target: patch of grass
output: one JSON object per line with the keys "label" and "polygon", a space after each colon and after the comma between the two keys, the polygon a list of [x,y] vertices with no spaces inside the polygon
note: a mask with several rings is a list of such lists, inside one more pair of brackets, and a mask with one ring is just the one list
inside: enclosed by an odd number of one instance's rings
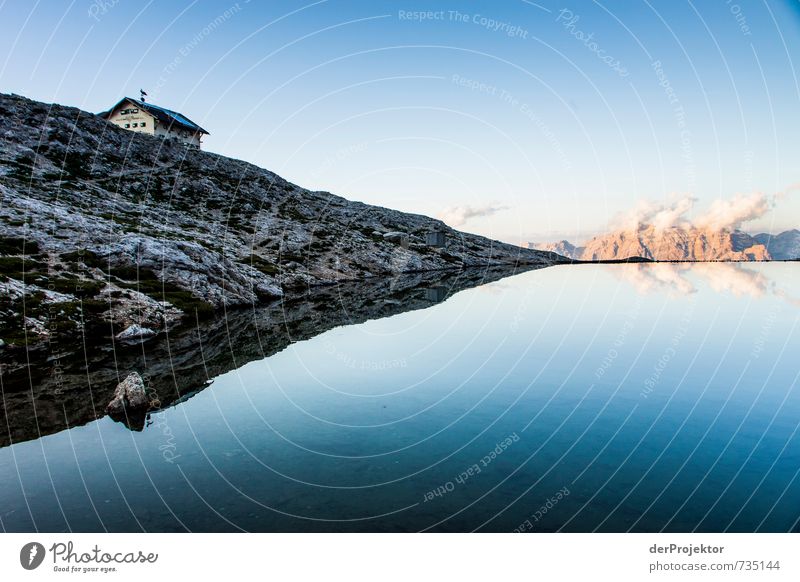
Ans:
{"label": "patch of grass", "polygon": [[115,266],[110,268],[110,274],[115,277],[125,280],[130,281],[146,282],[159,280],[152,271],[144,269],[140,269],[135,265],[127,265],[125,266]]}
{"label": "patch of grass", "polygon": [[76,265],[81,263],[91,268],[98,268],[105,269],[108,265],[108,260],[87,249],[77,249],[79,250],[61,254],[60,259],[69,264]]}
{"label": "patch of grass", "polygon": [[30,341],[37,342],[42,338],[32,333],[26,333],[23,315],[42,321],[55,340],[74,337],[82,333],[89,335],[101,335],[108,324],[102,321],[98,316],[109,308],[105,301],[95,300],[72,301],[44,304],[45,294],[40,291],[25,295],[24,300],[11,301],[8,297],[0,298],[0,336],[6,343],[16,346],[26,346]]}
{"label": "patch of grass", "polygon": [[261,272],[267,275],[276,275],[280,270],[278,266],[270,261],[256,255],[252,255],[248,258],[240,262],[251,266]]}
{"label": "patch of grass", "polygon": [[57,166],[60,165],[61,169],[67,176],[78,179],[85,179],[91,177],[91,165],[82,154],[72,151],[67,151],[64,155],[63,159],[53,160]]}
{"label": "patch of grass", "polygon": [[60,277],[58,278],[50,278],[46,284],[47,289],[61,293],[70,294],[80,298],[90,298],[96,296],[106,284],[104,282],[91,280],[83,280],[75,278]]}
{"label": "patch of grass", "polygon": [[309,218],[307,217],[298,210],[295,202],[291,200],[287,200],[279,205],[277,215],[282,218],[299,222],[304,223],[309,221]]}
{"label": "patch of grass", "polygon": [[18,237],[10,237],[0,236],[0,254],[9,255],[19,255],[23,254],[32,255],[38,254],[40,250],[37,242],[33,240],[28,240]]}
{"label": "patch of grass", "polygon": [[86,299],[80,301],[63,302],[47,305],[47,325],[49,330],[58,334],[69,335],[76,334],[82,321],[84,325],[84,332],[93,334],[102,328],[107,327],[106,323],[99,319],[99,315],[106,311],[109,307],[106,301]]}
{"label": "patch of grass", "polygon": [[43,263],[29,257],[13,256],[0,256],[0,274],[17,279],[22,280],[24,274],[28,274],[35,273],[45,266]]}
{"label": "patch of grass", "polygon": [[[188,314],[196,313],[201,318],[210,317],[214,312],[214,306],[172,283],[162,281],[156,273],[149,269],[139,268],[135,265],[114,266],[109,269],[108,263],[106,259],[87,249],[80,250],[62,254],[60,258],[66,262],[72,264],[82,263],[89,267],[99,268],[116,279],[116,283],[121,287],[138,291],[158,301],[166,301]],[[92,293],[92,288],[88,281],[79,281],[80,285],[85,286],[85,293]],[[96,282],[101,288],[104,283]]]}
{"label": "patch of grass", "polygon": [[34,158],[28,154],[22,154],[13,161],[6,162],[11,166],[10,176],[17,179],[26,181],[31,179],[34,165]]}
{"label": "patch of grass", "polygon": [[462,259],[459,257],[451,254],[447,252],[443,252],[440,254],[441,258],[450,263],[462,263]]}
{"label": "patch of grass", "polygon": [[300,254],[296,254],[292,252],[282,252],[279,257],[279,261],[282,265],[290,262],[294,262],[303,265],[305,258]]}
{"label": "patch of grass", "polygon": [[197,297],[189,291],[184,290],[174,284],[162,281],[152,270],[133,267],[113,267],[110,274],[121,280],[117,284],[122,287],[138,291],[158,301],[166,301],[188,314],[197,314],[198,318],[204,319],[213,315],[215,310],[213,305]]}

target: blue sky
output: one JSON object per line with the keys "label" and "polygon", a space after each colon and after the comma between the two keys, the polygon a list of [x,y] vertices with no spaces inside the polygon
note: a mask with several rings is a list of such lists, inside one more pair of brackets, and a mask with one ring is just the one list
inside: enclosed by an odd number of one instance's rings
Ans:
{"label": "blue sky", "polygon": [[[661,202],[691,195],[697,201],[687,217],[701,214],[716,200],[759,191],[770,197],[800,182],[800,63],[800,10],[798,2],[717,1],[563,2],[511,0],[490,2],[245,1],[153,2],[128,0],[62,1],[0,2],[0,90],[97,111],[144,87],[154,103],[180,110],[210,131],[205,148],[264,166],[301,185],[407,211],[444,216],[463,229],[515,242],[567,237],[573,240],[608,229],[618,215],[642,201]],[[745,225],[746,230],[780,230],[800,226],[800,191],[789,191],[761,218]]]}

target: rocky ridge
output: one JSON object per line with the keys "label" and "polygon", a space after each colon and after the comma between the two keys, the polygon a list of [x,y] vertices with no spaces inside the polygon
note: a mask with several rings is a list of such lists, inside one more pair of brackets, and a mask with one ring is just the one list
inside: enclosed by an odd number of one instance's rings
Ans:
{"label": "rocky ridge", "polygon": [[530,243],[528,247],[555,253],[572,259],[585,261],[616,260],[638,257],[659,261],[751,261],[792,260],[800,257],[800,231],[794,230],[775,235],[761,234],[753,236],[740,231],[702,229],[691,226],[686,226],[657,229],[650,224],[635,230],[621,230],[595,237],[582,246],[576,246],[565,240],[542,244]]}
{"label": "rocky ridge", "polygon": [[[456,269],[478,266],[525,264],[545,266],[564,259],[458,231],[435,219],[350,201],[330,193],[306,190],[252,164],[185,147],[172,141],[122,130],[94,115],[75,108],[45,104],[14,95],[0,94],[0,338],[6,346],[25,346],[83,335],[145,339],[176,325],[209,316],[221,308],[256,304],[294,294],[310,286],[422,271]],[[435,230],[446,234],[443,248],[426,244],[426,235]]]}

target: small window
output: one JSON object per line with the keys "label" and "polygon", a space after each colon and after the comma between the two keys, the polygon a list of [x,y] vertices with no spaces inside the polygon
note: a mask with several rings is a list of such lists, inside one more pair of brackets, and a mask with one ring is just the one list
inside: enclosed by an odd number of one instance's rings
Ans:
{"label": "small window", "polygon": [[130,124],[125,124],[124,128],[125,127],[126,128],[130,128]]}
{"label": "small window", "polygon": [[143,127],[145,127],[146,123],[145,122],[141,122],[140,126]]}

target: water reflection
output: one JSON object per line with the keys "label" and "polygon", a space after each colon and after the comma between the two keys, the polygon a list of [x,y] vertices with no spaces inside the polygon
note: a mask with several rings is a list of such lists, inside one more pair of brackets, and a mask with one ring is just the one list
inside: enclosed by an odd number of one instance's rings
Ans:
{"label": "water reflection", "polygon": [[797,300],[767,278],[763,271],[757,270],[745,263],[723,263],[664,263],[623,265],[614,273],[621,279],[629,283],[641,294],[647,294],[658,291],[665,291],[681,295],[688,295],[698,291],[694,280],[701,279],[715,292],[732,294],[737,297],[761,298],[770,293],[796,304]]}
{"label": "water reflection", "polygon": [[[211,379],[254,360],[271,356],[297,341],[306,340],[337,326],[350,325],[424,308],[444,301],[455,293],[535,268],[527,265],[518,269],[505,266],[451,271],[418,273],[391,278],[344,283],[335,286],[310,289],[305,295],[266,306],[229,312],[222,317],[200,323],[194,327],[175,331],[160,340],[137,346],[109,342],[89,344],[86,349],[72,354],[59,354],[58,368],[54,366],[53,354],[29,354],[33,359],[5,363],[7,371],[3,373],[4,402],[0,412],[0,422],[5,429],[0,432],[0,447],[54,433],[102,417],[118,382],[133,370],[139,371],[145,380],[152,400],[157,399],[165,407],[186,401],[207,386]],[[143,430],[148,418],[143,415],[126,419],[125,423],[133,430]]]}
{"label": "water reflection", "polygon": [[[153,346],[117,356],[121,367],[130,365],[148,373],[172,406],[151,414],[151,425],[136,433],[106,418],[43,438],[0,448],[0,522],[7,531],[422,531],[791,531],[800,528],[798,351],[800,347],[800,312],[789,301],[800,290],[800,273],[792,263],[753,265],[577,265],[543,269],[457,293],[458,289],[493,278],[487,274],[421,275],[391,284],[386,280],[327,290],[298,302],[238,313]],[[81,408],[62,408],[37,388],[37,415],[50,430],[66,426],[58,411],[79,415]],[[27,419],[23,405],[11,411],[14,431]],[[100,369],[116,380],[113,364]],[[646,282],[644,295],[630,281]]]}

